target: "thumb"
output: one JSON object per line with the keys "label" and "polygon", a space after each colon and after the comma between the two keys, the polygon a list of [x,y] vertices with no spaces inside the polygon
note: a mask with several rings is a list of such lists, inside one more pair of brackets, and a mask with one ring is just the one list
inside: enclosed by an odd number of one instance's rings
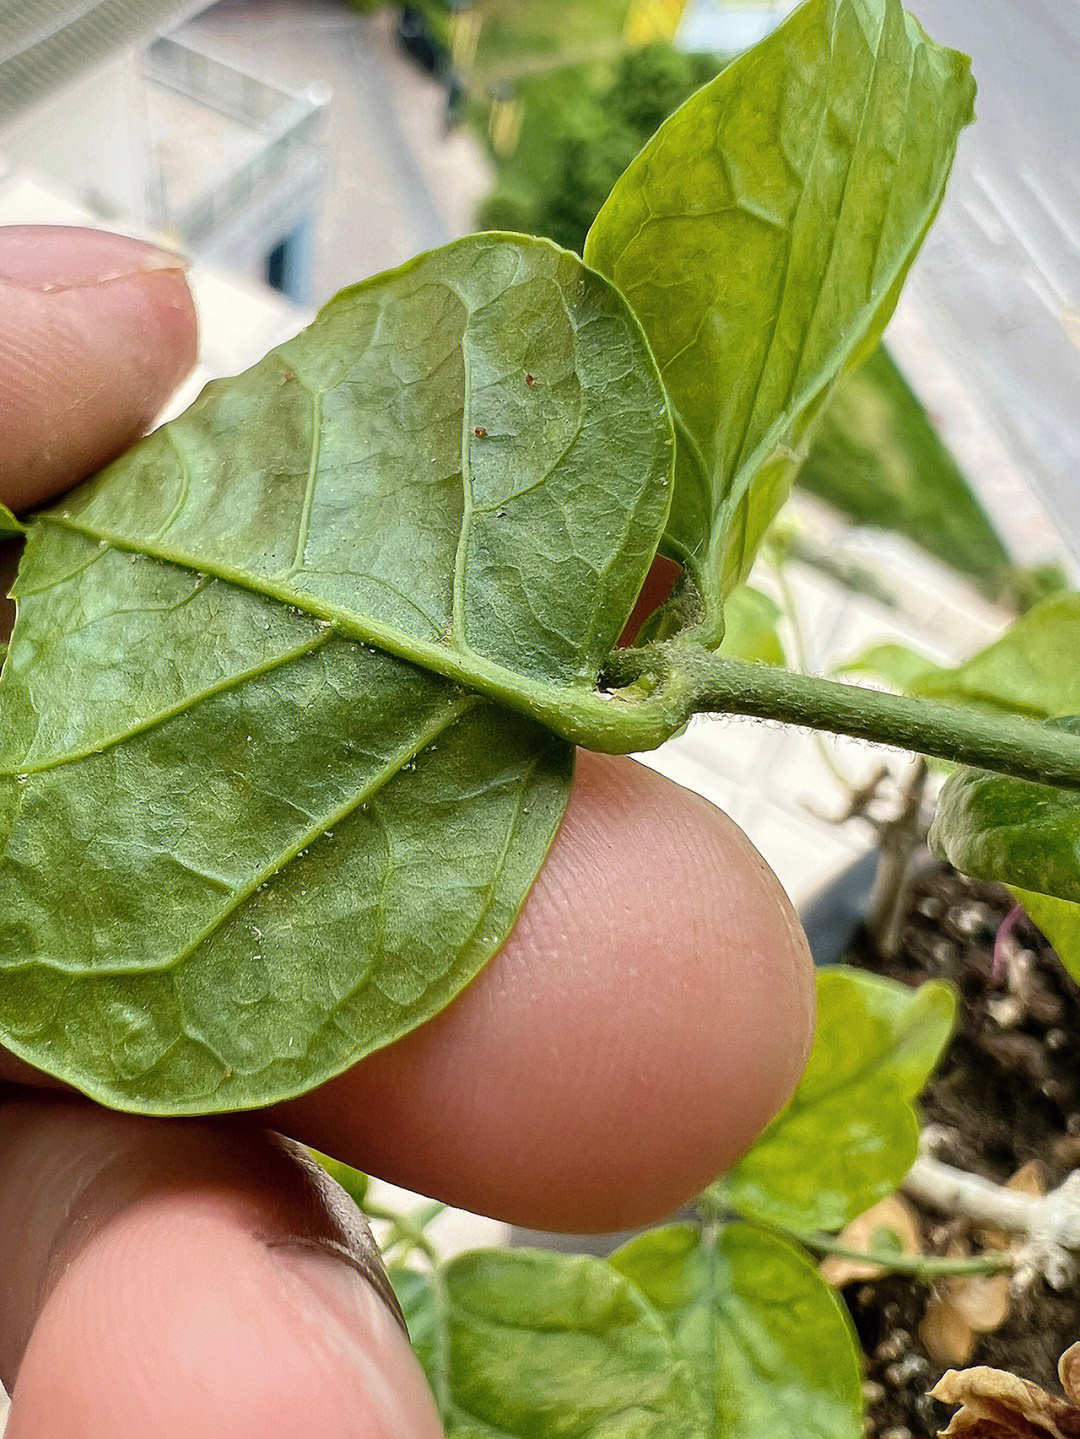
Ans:
{"label": "thumb", "polygon": [[79,228],[17,226],[0,228],[0,494],[0,500],[16,510],[36,505],[85,477],[129,446],[146,428],[195,361],[197,334],[195,311],[181,258],[128,237]]}

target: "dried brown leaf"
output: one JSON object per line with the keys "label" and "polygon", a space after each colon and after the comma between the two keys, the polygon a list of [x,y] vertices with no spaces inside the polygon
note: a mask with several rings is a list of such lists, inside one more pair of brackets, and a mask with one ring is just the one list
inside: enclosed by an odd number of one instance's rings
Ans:
{"label": "dried brown leaf", "polygon": [[972,1327],[954,1307],[942,1298],[934,1298],[930,1302],[918,1327],[919,1338],[929,1358],[936,1364],[955,1367],[967,1364],[974,1350],[975,1337]]}
{"label": "dried brown leaf", "polygon": [[[961,1406],[942,1436],[962,1435],[969,1439],[1080,1439],[1080,1408],[1066,1399],[1051,1395],[1037,1385],[1008,1372],[984,1366],[948,1371],[930,1393],[946,1404]],[[1070,1375],[1075,1361],[1070,1360]]]}
{"label": "dried brown leaf", "polygon": [[1058,1370],[1060,1381],[1067,1397],[1073,1404],[1080,1405],[1080,1342],[1074,1344],[1062,1354],[1059,1361]]}
{"label": "dried brown leaf", "polygon": [[1020,1167],[1005,1184],[1008,1189],[1038,1197],[1044,1196],[1046,1192],[1045,1172],[1039,1159],[1032,1159]]}
{"label": "dried brown leaf", "polygon": [[1011,1276],[1005,1273],[1000,1274],[959,1276],[948,1281],[944,1288],[943,1300],[961,1315],[976,1333],[994,1332],[1004,1324],[1009,1315],[1011,1304],[1010,1288]]}

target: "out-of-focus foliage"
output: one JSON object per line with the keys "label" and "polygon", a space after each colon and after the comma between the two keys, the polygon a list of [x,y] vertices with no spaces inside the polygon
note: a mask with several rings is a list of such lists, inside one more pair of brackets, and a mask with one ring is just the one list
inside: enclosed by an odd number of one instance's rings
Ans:
{"label": "out-of-focus foliage", "polygon": [[[625,27],[631,0],[537,0],[478,0],[469,8],[480,17],[480,30],[473,70],[474,89],[480,90],[531,73],[605,55],[625,45]],[[447,0],[428,0],[444,4]]]}
{"label": "out-of-focus foliage", "polygon": [[480,212],[479,222],[483,228],[508,229],[544,235],[579,252],[591,222],[619,176],[664,119],[719,69],[719,62],[708,56],[691,56],[659,42],[624,55],[614,66],[594,62],[522,79],[515,88],[524,119],[517,149],[501,166],[497,187]]}
{"label": "out-of-focus foliage", "polygon": [[900,532],[955,569],[971,576],[984,591],[996,597],[1005,589],[1012,566],[1007,550],[952,456],[887,351],[880,345],[862,366],[844,378],[836,388],[799,475],[799,484],[861,523]]}
{"label": "out-of-focus foliage", "polygon": [[939,1060],[955,1022],[955,999],[946,985],[931,981],[914,992],[895,982],[838,966],[817,972],[818,1027],[807,1067],[791,1101],[734,1169],[717,1186],[724,1204],[747,1218],[796,1233],[839,1229],[897,1187],[917,1153],[919,1122],[913,1104]]}

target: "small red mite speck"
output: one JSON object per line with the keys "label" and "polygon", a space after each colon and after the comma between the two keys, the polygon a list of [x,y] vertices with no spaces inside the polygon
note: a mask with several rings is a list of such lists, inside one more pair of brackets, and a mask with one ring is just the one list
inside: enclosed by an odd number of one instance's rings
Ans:
{"label": "small red mite speck", "polygon": [[481,426],[477,426],[474,430],[475,437],[481,439],[487,437],[487,432],[485,428]]}

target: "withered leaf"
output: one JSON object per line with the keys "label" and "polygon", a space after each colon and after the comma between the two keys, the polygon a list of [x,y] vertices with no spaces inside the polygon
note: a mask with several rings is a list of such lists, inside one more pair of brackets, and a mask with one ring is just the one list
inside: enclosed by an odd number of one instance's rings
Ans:
{"label": "withered leaf", "polygon": [[[1006,1371],[979,1365],[970,1369],[948,1371],[930,1393],[944,1403],[961,1406],[942,1436],[964,1436],[968,1439],[1080,1439],[1080,1408],[1068,1399],[1051,1395],[1039,1386]],[[1068,1377],[1072,1399],[1077,1397],[1074,1380],[1079,1366],[1074,1345],[1061,1359],[1062,1382]]]}

